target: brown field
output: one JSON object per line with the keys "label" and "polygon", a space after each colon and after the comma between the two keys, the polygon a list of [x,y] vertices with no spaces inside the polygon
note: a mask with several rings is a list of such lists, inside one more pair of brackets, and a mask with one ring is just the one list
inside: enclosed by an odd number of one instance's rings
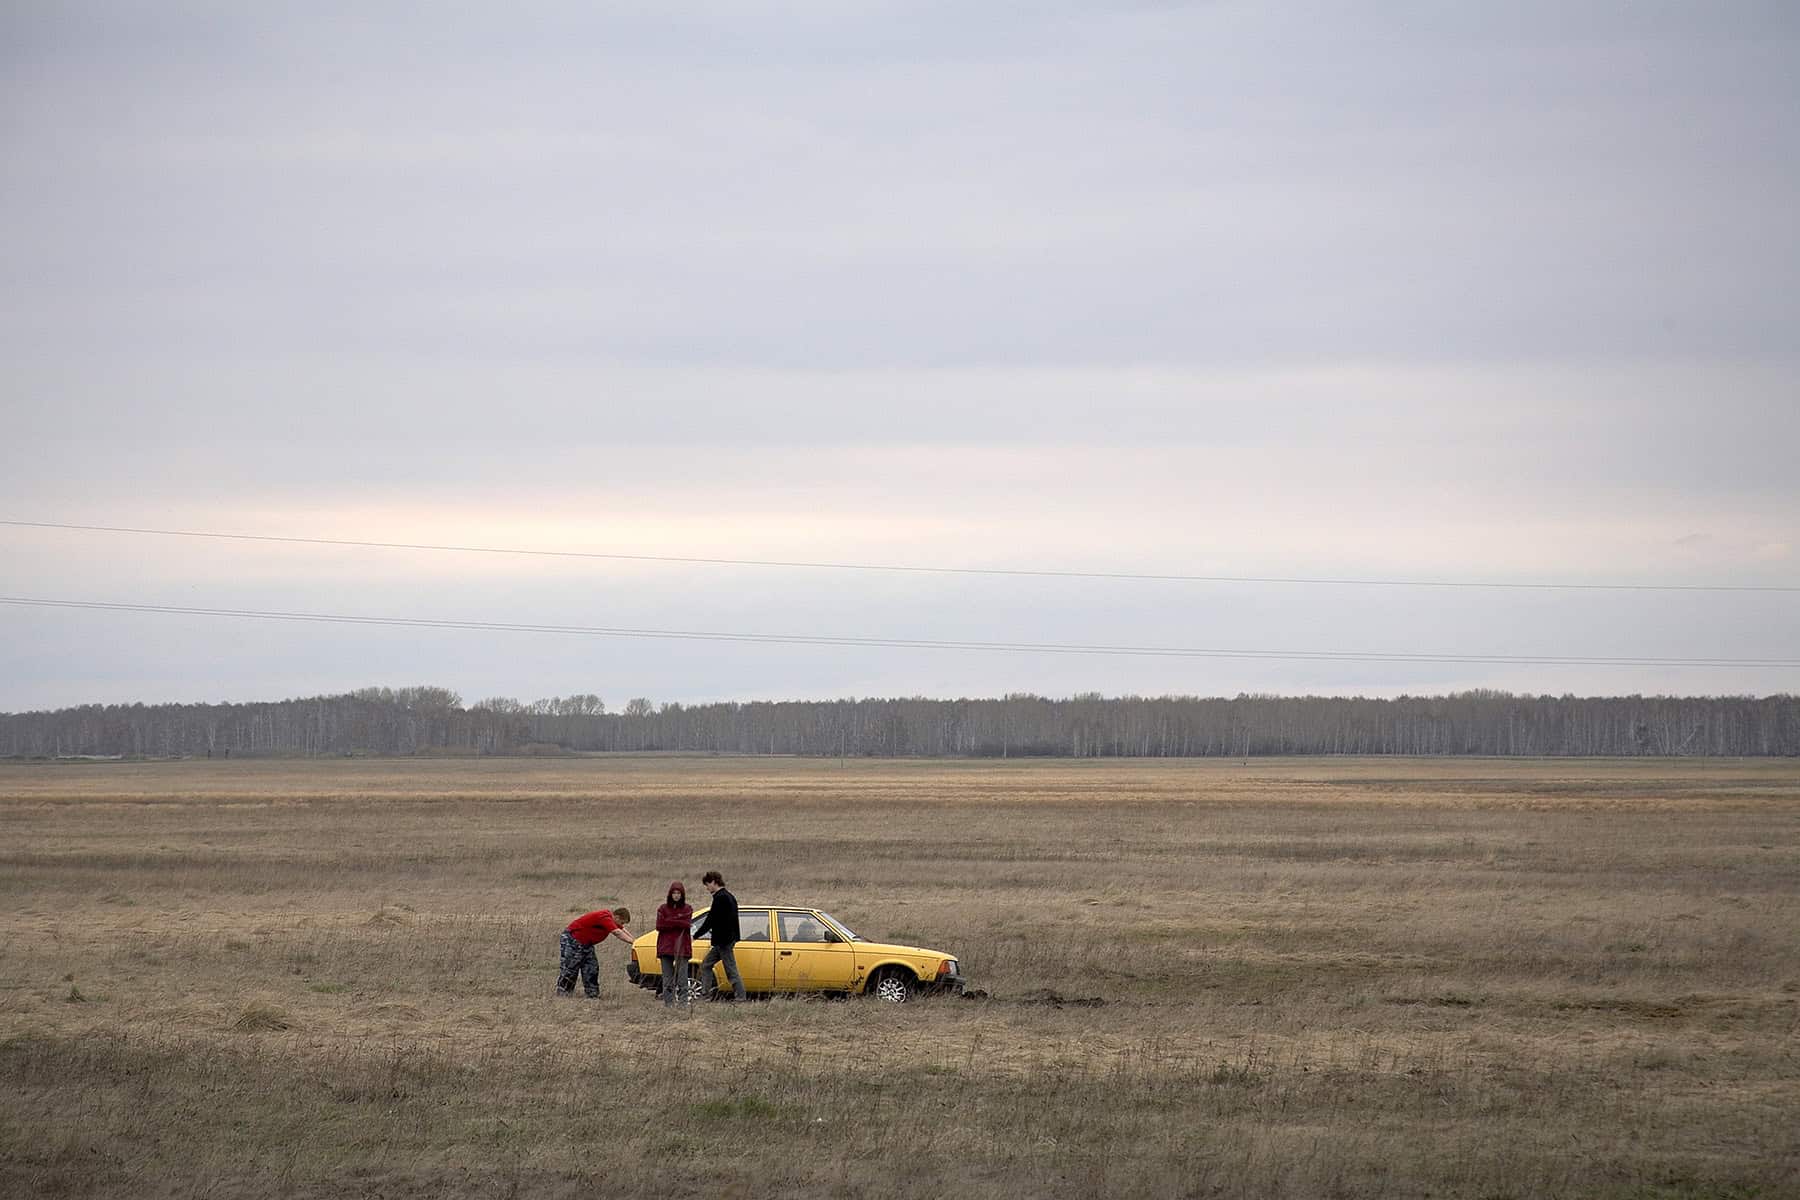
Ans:
{"label": "brown field", "polygon": [[[0,765],[0,1193],[9,1196],[748,1196],[1772,1197],[1800,1192],[1800,764],[1792,761],[1344,761],[1023,763],[592,757],[556,760],[233,762]],[[602,947],[602,1001],[554,1001],[555,935],[571,913],[618,902],[647,914],[667,881],[722,868],[742,900],[817,903],[871,936],[954,950],[988,1000],[716,1004],[675,1020],[623,979],[624,947]]]}

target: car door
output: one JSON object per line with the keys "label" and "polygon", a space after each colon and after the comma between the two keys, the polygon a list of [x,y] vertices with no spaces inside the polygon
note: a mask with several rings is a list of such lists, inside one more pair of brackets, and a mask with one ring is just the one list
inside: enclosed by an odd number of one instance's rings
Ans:
{"label": "car door", "polygon": [[[747,992],[769,992],[775,990],[774,949],[771,940],[771,913],[768,908],[739,908],[740,938],[733,955]],[[711,947],[711,938],[695,937],[693,943],[693,962],[699,964]],[[730,985],[721,966],[714,966],[714,976],[720,987],[728,992]],[[695,915],[692,927],[697,928],[705,911]]]}
{"label": "car door", "polygon": [[[770,936],[771,914],[769,909],[740,907],[740,940],[735,947],[735,960],[747,991],[767,993],[776,989],[774,947]],[[716,970],[723,986],[729,989],[729,981],[723,980],[723,970]]]}
{"label": "car door", "polygon": [[776,989],[783,991],[849,991],[854,974],[854,952],[850,944],[809,910],[776,910]]}

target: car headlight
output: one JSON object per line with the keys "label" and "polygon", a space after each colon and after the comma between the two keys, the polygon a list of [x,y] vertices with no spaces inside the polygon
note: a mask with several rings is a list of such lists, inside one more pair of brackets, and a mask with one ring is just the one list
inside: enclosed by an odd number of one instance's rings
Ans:
{"label": "car headlight", "polygon": [[940,962],[937,972],[938,976],[953,976],[957,974],[958,970],[958,964],[956,959],[948,959]]}

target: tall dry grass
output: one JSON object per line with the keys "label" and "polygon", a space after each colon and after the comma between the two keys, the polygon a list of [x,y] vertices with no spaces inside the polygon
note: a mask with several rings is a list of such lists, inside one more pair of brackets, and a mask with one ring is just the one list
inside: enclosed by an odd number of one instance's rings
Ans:
{"label": "tall dry grass", "polygon": [[[630,1189],[749,1196],[1105,1195],[1770,1197],[1795,1194],[1800,1103],[1800,765],[1777,762],[1551,762],[962,763],[608,758],[602,760],[34,765],[0,769],[0,1190],[19,1195],[614,1195]],[[868,935],[952,949],[990,999],[885,1006],[793,1000],[711,1007],[675,1020],[622,980],[623,948],[602,949],[603,1000],[554,1002],[555,935],[572,911],[621,902],[647,913],[668,880],[722,868],[743,900],[818,903]]]}

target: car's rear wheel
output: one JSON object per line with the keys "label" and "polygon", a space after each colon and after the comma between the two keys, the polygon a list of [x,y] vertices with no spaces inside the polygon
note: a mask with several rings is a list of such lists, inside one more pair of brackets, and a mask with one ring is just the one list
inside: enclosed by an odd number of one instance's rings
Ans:
{"label": "car's rear wheel", "polygon": [[916,995],[918,988],[917,978],[902,968],[890,968],[882,971],[871,981],[865,993],[887,1003],[907,1003]]}

